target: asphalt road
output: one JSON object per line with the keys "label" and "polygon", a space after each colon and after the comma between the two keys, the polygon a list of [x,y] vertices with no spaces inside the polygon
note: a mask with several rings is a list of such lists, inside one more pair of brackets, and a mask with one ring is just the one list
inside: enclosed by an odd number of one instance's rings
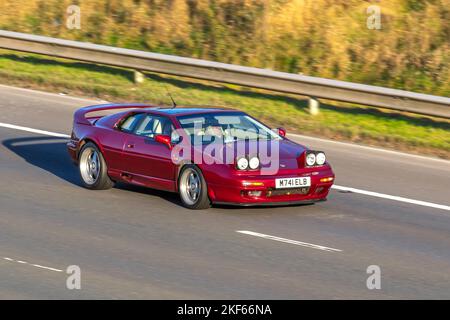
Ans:
{"label": "asphalt road", "polygon": [[[191,211],[181,207],[177,195],[124,185],[105,191],[89,191],[81,187],[76,168],[71,163],[65,149],[65,139],[0,126],[0,299],[124,299],[381,299],[404,298],[412,299],[450,298],[450,211],[381,197],[332,190],[328,201],[314,205],[273,208],[239,208],[215,207],[205,211]],[[296,140],[326,152],[337,175],[336,185],[450,206],[450,162],[304,137],[290,137]],[[0,86],[0,122],[53,132],[69,134],[74,109],[96,102],[87,100]],[[66,289],[67,269],[72,264],[81,268],[81,290]],[[369,265],[378,265],[381,270],[381,290],[369,290],[366,285]],[[237,232],[243,230],[283,238],[279,241]],[[331,247],[338,250],[321,250],[319,246]]]}

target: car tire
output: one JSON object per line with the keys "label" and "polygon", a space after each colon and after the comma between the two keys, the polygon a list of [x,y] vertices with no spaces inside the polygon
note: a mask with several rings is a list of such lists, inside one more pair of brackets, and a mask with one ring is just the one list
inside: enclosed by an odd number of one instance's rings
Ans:
{"label": "car tire", "polygon": [[84,144],[82,148],[79,153],[79,159],[78,164],[80,176],[82,183],[84,187],[93,190],[104,190],[112,188],[114,186],[114,182],[110,178],[107,173],[107,165],[102,154],[96,145],[91,142],[87,142],[89,143]]}
{"label": "car tire", "polygon": [[202,173],[200,169],[194,165],[190,164],[184,166],[181,171],[179,175],[178,184],[178,190],[182,204],[187,208],[197,210],[206,209],[210,207],[211,203],[208,194],[207,185]]}

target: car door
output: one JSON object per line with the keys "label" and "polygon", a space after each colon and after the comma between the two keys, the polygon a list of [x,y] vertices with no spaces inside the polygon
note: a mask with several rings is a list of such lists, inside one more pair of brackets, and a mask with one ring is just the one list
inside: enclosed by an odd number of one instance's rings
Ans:
{"label": "car door", "polygon": [[122,119],[116,128],[103,129],[100,131],[105,159],[108,164],[108,171],[110,175],[117,176],[120,178],[120,172],[123,171],[123,162],[122,155],[124,146],[129,134],[133,132],[134,127],[138,124],[144,115],[143,113],[130,113]]}
{"label": "car door", "polygon": [[106,156],[108,159],[108,169],[114,173],[114,175],[119,174],[125,170],[125,164],[123,160],[123,150],[126,142],[130,134],[132,134],[134,129],[140,122],[145,115],[145,113],[136,113],[134,112],[127,115],[118,123],[117,127],[113,129],[113,134],[105,135],[102,142],[105,150]]}
{"label": "car door", "polygon": [[165,134],[170,135],[173,128],[172,121],[168,118],[163,116],[147,113],[133,130],[132,134],[127,135],[126,141],[124,145],[123,156],[123,160],[126,167],[124,172],[132,182],[160,189],[173,191],[175,187],[174,179],[176,166],[171,159],[171,151],[168,146],[155,141],[154,137],[158,134]]}

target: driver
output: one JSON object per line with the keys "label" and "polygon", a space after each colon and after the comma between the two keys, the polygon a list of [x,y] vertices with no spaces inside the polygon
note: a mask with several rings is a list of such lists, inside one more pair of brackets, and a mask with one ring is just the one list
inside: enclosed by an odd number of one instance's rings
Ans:
{"label": "driver", "polygon": [[204,129],[199,132],[198,135],[209,136],[213,136],[219,138],[223,138],[224,134],[223,130],[221,126],[217,120],[213,118],[214,119],[207,119],[210,120],[206,122],[205,125]]}
{"label": "driver", "polygon": [[220,138],[224,137],[223,136],[223,131],[221,126],[209,126],[205,129],[204,133],[205,135],[214,136]]}

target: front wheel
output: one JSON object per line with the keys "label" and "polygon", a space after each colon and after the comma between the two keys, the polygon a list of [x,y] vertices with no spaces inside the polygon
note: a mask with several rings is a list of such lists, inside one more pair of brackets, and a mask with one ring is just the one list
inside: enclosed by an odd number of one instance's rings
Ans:
{"label": "front wheel", "polygon": [[210,201],[208,197],[208,194],[206,182],[201,172],[197,166],[193,165],[185,165],[180,174],[178,184],[178,189],[182,203],[186,208],[193,209],[206,209],[210,207]]}
{"label": "front wheel", "polygon": [[82,148],[80,152],[79,159],[79,170],[81,178],[83,184],[85,188],[96,190],[100,190],[109,189],[113,187],[114,183],[109,177],[107,173],[107,166],[102,154],[95,144],[88,142]]}

